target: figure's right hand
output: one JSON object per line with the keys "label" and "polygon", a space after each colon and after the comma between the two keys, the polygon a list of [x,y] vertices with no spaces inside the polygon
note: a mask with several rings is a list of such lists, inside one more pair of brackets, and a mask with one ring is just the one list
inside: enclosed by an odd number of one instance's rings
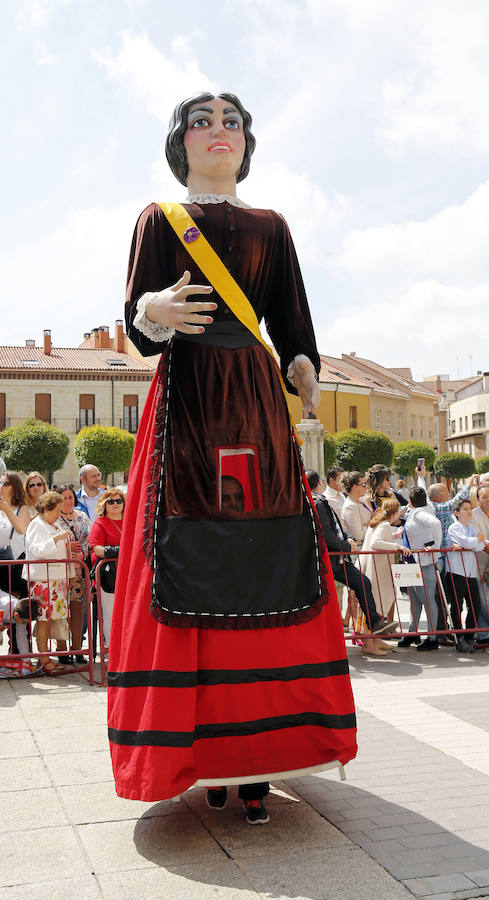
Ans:
{"label": "figure's right hand", "polygon": [[218,305],[213,302],[191,301],[186,300],[192,295],[199,294],[209,295],[213,290],[212,286],[206,285],[190,285],[190,271],[186,271],[176,284],[153,294],[146,306],[146,315],[152,321],[162,326],[189,334],[199,334],[205,331],[204,325],[212,324],[214,318],[201,314],[216,309]]}

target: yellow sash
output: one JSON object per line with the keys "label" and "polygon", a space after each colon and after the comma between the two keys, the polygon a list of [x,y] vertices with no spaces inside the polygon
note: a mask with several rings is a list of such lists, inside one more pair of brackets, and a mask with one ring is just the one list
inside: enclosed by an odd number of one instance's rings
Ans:
{"label": "yellow sash", "polygon": [[[202,272],[241,323],[247,328],[270,355],[275,365],[286,400],[286,390],[280,369],[270,348],[264,340],[260,332],[259,325],[254,309],[244,293],[229,272],[220,258],[197,227],[192,218],[181,204],[175,203],[159,203],[161,208],[171,226],[187,251],[197,264]],[[185,241],[184,234],[189,228],[197,229],[198,237],[190,242]],[[289,410],[289,416],[292,428],[297,441],[301,443],[295,431],[291,415]]]}

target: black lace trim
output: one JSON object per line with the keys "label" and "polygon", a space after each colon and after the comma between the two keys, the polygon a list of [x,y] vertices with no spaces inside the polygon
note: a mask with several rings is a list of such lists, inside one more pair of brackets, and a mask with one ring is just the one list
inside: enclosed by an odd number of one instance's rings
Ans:
{"label": "black lace trim", "polygon": [[151,455],[152,462],[150,473],[150,479],[147,489],[143,533],[143,550],[148,566],[154,571],[154,555],[155,523],[158,506],[160,482],[161,478],[167,403],[167,391],[166,389],[171,349],[169,345],[162,354],[157,369],[157,382],[154,449]]}

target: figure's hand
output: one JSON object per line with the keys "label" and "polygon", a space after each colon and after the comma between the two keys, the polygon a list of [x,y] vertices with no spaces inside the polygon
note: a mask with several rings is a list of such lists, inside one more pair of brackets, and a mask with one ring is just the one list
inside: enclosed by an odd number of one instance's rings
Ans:
{"label": "figure's hand", "polygon": [[217,304],[213,302],[191,301],[186,300],[192,295],[199,294],[209,295],[213,290],[212,286],[206,285],[190,285],[190,272],[186,271],[175,285],[153,294],[146,306],[146,314],[148,318],[159,325],[189,334],[200,334],[206,330],[203,326],[213,322],[213,318],[201,314],[217,308]]}
{"label": "figure's hand", "polygon": [[303,408],[303,418],[315,418],[320,399],[320,392],[319,385],[316,378],[316,373],[312,362],[304,355],[300,353],[293,361],[293,368],[291,380],[298,392],[302,402]]}

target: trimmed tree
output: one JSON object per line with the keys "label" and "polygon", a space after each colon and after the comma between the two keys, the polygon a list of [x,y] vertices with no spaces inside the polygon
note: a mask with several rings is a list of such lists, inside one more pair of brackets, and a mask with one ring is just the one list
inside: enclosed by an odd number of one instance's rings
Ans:
{"label": "trimmed tree", "polygon": [[336,461],[339,466],[348,472],[354,470],[365,472],[371,466],[377,463],[389,467],[392,462],[394,447],[393,443],[387,435],[381,432],[366,430],[351,429],[339,433],[335,436],[336,450]]}
{"label": "trimmed tree", "polygon": [[325,472],[330,467],[334,465],[336,457],[336,445],[334,437],[330,433],[326,433],[324,439],[324,445],[323,449],[324,455],[324,464]]}
{"label": "trimmed tree", "polygon": [[475,471],[475,463],[473,457],[467,453],[459,452],[441,453],[435,461],[434,468],[436,474],[445,478],[454,484],[455,491],[457,488],[457,483],[460,479],[470,477]]}
{"label": "trimmed tree", "polygon": [[18,425],[6,429],[0,432],[0,453],[9,469],[26,472],[38,470],[46,476],[48,481],[52,480],[52,473],[62,468],[69,451],[69,436],[59,428],[38,419],[31,418]]}
{"label": "trimmed tree", "polygon": [[481,474],[489,472],[489,455],[486,455],[479,458],[475,461],[475,465],[477,473]]}
{"label": "trimmed tree", "polygon": [[416,474],[417,462],[419,458],[424,458],[427,471],[433,467],[435,460],[435,452],[429,445],[423,442],[412,440],[408,440],[395,445],[392,465],[394,469],[399,475],[404,476],[408,475],[415,479]]}
{"label": "trimmed tree", "polygon": [[75,439],[73,446],[74,455],[80,467],[87,464],[95,465],[99,468],[104,482],[107,483],[109,476],[115,472],[123,472],[130,467],[135,440],[134,436],[125,430],[114,427],[100,426],[88,426],[81,429]]}

